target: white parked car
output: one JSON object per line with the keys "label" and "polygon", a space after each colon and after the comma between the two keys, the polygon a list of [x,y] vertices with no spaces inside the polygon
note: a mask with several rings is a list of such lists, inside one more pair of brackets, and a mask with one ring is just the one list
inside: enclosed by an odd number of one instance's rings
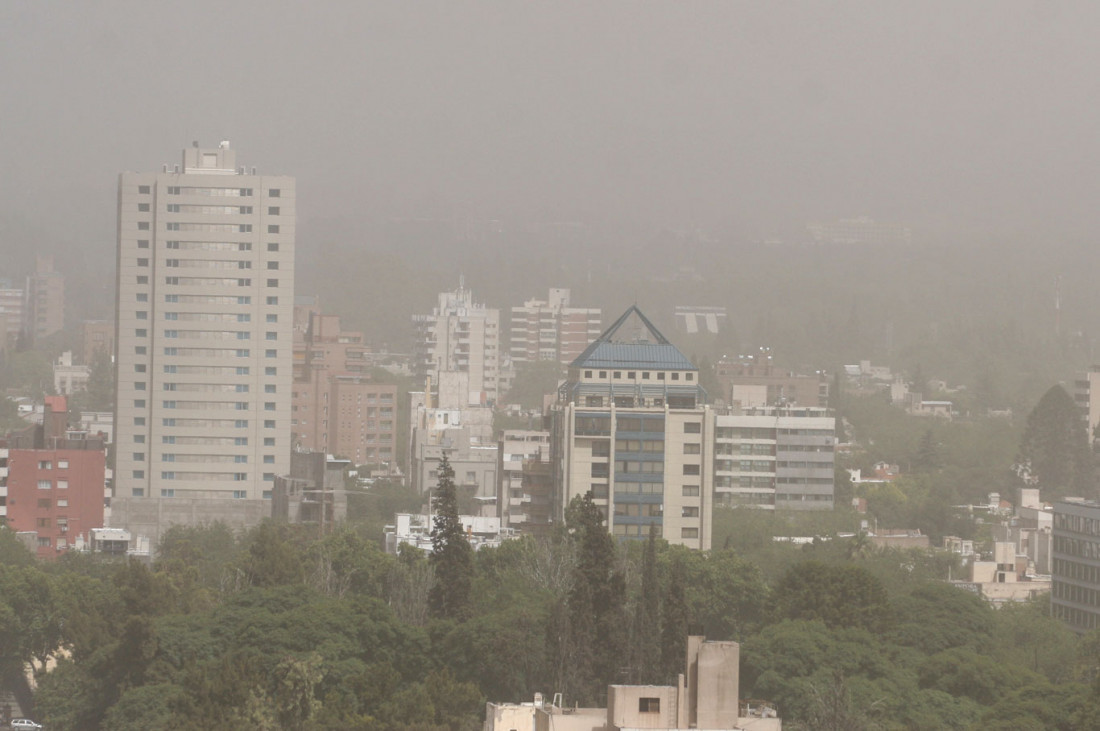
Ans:
{"label": "white parked car", "polygon": [[18,718],[12,720],[10,723],[10,729],[20,729],[26,731],[32,731],[42,729],[42,725],[37,723],[32,720],[24,718]]}

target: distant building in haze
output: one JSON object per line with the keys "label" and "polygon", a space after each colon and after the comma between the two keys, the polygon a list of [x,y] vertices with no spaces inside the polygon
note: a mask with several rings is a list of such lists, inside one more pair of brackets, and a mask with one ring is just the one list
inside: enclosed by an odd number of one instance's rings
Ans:
{"label": "distant building in haze", "polygon": [[510,326],[510,355],[514,364],[537,361],[555,361],[565,364],[571,363],[601,332],[601,311],[597,308],[570,307],[570,289],[550,288],[546,301],[534,299],[526,301],[523,306],[511,308]]}
{"label": "distant building in haze", "polygon": [[908,245],[912,243],[912,229],[902,224],[878,222],[866,216],[849,219],[842,219],[831,222],[817,222],[808,224],[807,228],[815,243],[839,245],[868,245],[889,246]]}
{"label": "distant building in haze", "polygon": [[26,330],[33,342],[62,330],[64,326],[65,289],[65,280],[62,274],[54,270],[53,256],[36,256],[35,272],[27,278]]}
{"label": "distant building in haze", "polygon": [[468,382],[467,405],[474,405],[496,403],[500,396],[501,340],[499,311],[474,302],[472,293],[461,281],[458,290],[438,294],[438,304],[430,315],[417,315],[413,317],[415,329],[414,356],[414,372],[421,381],[429,376],[437,383],[442,372],[460,372],[467,375]]}
{"label": "distant building in haze", "polygon": [[394,460],[397,432],[396,385],[375,383],[370,375],[369,348],[365,343],[362,333],[342,330],[338,316],[322,314],[310,301],[295,305],[294,356],[292,407],[293,446],[334,454],[351,460],[356,464],[390,464]]}

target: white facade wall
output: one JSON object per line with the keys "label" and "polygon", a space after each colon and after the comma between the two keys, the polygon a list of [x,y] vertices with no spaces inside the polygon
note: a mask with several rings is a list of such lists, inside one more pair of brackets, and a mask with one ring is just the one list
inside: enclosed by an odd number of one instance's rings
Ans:
{"label": "white facade wall", "polygon": [[295,233],[295,181],[292,177],[248,174],[236,167],[234,151],[225,142],[218,149],[185,149],[182,172],[124,173],[119,178],[116,317],[117,379],[116,437],[117,447],[116,500],[184,499],[205,501],[269,499],[275,475],[289,473]]}

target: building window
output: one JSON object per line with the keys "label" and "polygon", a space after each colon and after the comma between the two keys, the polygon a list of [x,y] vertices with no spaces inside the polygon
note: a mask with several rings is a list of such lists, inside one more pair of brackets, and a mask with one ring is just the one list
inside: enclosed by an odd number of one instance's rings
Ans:
{"label": "building window", "polygon": [[265,367],[265,376],[273,376],[277,375],[277,367]]}
{"label": "building window", "polygon": [[135,417],[134,420],[134,425],[137,426],[144,426],[146,422],[144,417]]}
{"label": "building window", "polygon": [[682,487],[682,495],[685,497],[696,497],[700,495],[700,486],[690,486],[686,485]]}
{"label": "building window", "polygon": [[58,499],[57,502],[57,507],[61,508],[62,507],[68,507],[68,500],[66,499]]}
{"label": "building window", "polygon": [[264,389],[265,393],[276,393],[276,386],[273,384],[265,384]]}
{"label": "building window", "polygon": [[149,267],[149,258],[137,258],[137,266],[142,267]]}
{"label": "building window", "polygon": [[279,304],[277,296],[268,296],[266,299],[266,305],[277,305]]}
{"label": "building window", "polygon": [[150,203],[138,203],[138,212],[150,212]]}
{"label": "building window", "polygon": [[701,453],[701,444],[684,444],[684,454],[691,454],[696,455]]}
{"label": "building window", "polygon": [[58,490],[64,489],[68,489],[69,485],[68,480],[62,479],[58,479],[56,486]]}
{"label": "building window", "polygon": [[134,399],[134,408],[146,408],[146,401],[143,399]]}
{"label": "building window", "polygon": [[51,480],[37,480],[37,488],[40,489],[47,489],[45,490],[51,489],[52,485]]}
{"label": "building window", "polygon": [[247,496],[247,492],[243,490],[233,490],[233,499],[245,499]]}
{"label": "building window", "polygon": [[137,293],[136,297],[136,301],[141,302],[148,302],[148,293]]}
{"label": "building window", "polygon": [[697,434],[701,433],[701,424],[696,422],[686,422],[684,425],[684,433],[689,434]]}
{"label": "building window", "polygon": [[270,189],[268,192],[268,196],[271,197],[276,198],[281,196],[281,189]]}
{"label": "building window", "polygon": [[[132,474],[133,478],[138,479],[144,479],[144,470],[133,470]],[[143,490],[135,489],[135,496],[139,496],[143,495]]]}
{"label": "building window", "polygon": [[149,248],[149,240],[138,240],[137,244],[138,248],[142,248],[147,249]]}
{"label": "building window", "polygon": [[[175,491],[171,488],[166,489],[161,489],[160,493],[162,498],[175,498]],[[161,473],[164,474],[174,474],[172,473]],[[171,477],[166,479],[172,479]]]}
{"label": "building window", "polygon": [[[144,488],[132,488],[132,497],[144,497]],[[139,478],[145,477],[143,471],[134,471],[134,477]]]}
{"label": "building window", "polygon": [[264,428],[275,428],[275,420],[265,420],[263,424]]}
{"label": "building window", "polygon": [[279,251],[279,243],[267,243],[267,250],[270,252],[275,252]]}
{"label": "building window", "polygon": [[147,185],[138,186],[138,194],[151,194],[151,187]]}
{"label": "building window", "polygon": [[138,230],[150,230],[150,226],[149,222],[138,222],[137,226]]}
{"label": "building window", "polygon": [[688,506],[684,506],[682,509],[682,518],[695,518],[699,517],[699,507]]}
{"label": "building window", "polygon": [[138,337],[147,337],[147,329],[135,329],[135,336]]}
{"label": "building window", "polygon": [[641,697],[639,700],[639,707],[638,709],[640,713],[660,713],[660,699],[655,697]]}
{"label": "building window", "polygon": [[279,270],[279,261],[268,261],[267,264],[267,269],[272,270]]}
{"label": "building window", "polygon": [[275,446],[275,437],[265,437],[263,442],[264,446]]}
{"label": "building window", "polygon": [[267,230],[268,234],[278,234],[280,229],[279,225],[268,225]]}
{"label": "building window", "polygon": [[268,215],[280,215],[280,208],[276,206],[268,206]]}
{"label": "building window", "polygon": [[700,465],[683,465],[683,474],[696,476],[700,475]]}
{"label": "building window", "polygon": [[277,351],[273,349],[267,349],[269,350],[265,350],[265,357],[270,358],[278,357],[277,356]]}
{"label": "building window", "polygon": [[278,287],[279,285],[279,280],[277,279],[267,279],[267,283],[266,286],[271,287]]}

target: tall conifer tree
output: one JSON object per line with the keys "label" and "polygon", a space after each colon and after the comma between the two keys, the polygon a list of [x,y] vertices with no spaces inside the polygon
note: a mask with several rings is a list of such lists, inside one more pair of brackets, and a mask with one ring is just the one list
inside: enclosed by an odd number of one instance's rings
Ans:
{"label": "tall conifer tree", "polygon": [[428,560],[435,573],[435,580],[429,595],[429,606],[434,617],[461,620],[467,618],[470,611],[470,599],[473,570],[472,550],[459,519],[454,472],[445,453],[438,469],[438,483],[431,502],[434,514],[431,535],[433,548]]}

